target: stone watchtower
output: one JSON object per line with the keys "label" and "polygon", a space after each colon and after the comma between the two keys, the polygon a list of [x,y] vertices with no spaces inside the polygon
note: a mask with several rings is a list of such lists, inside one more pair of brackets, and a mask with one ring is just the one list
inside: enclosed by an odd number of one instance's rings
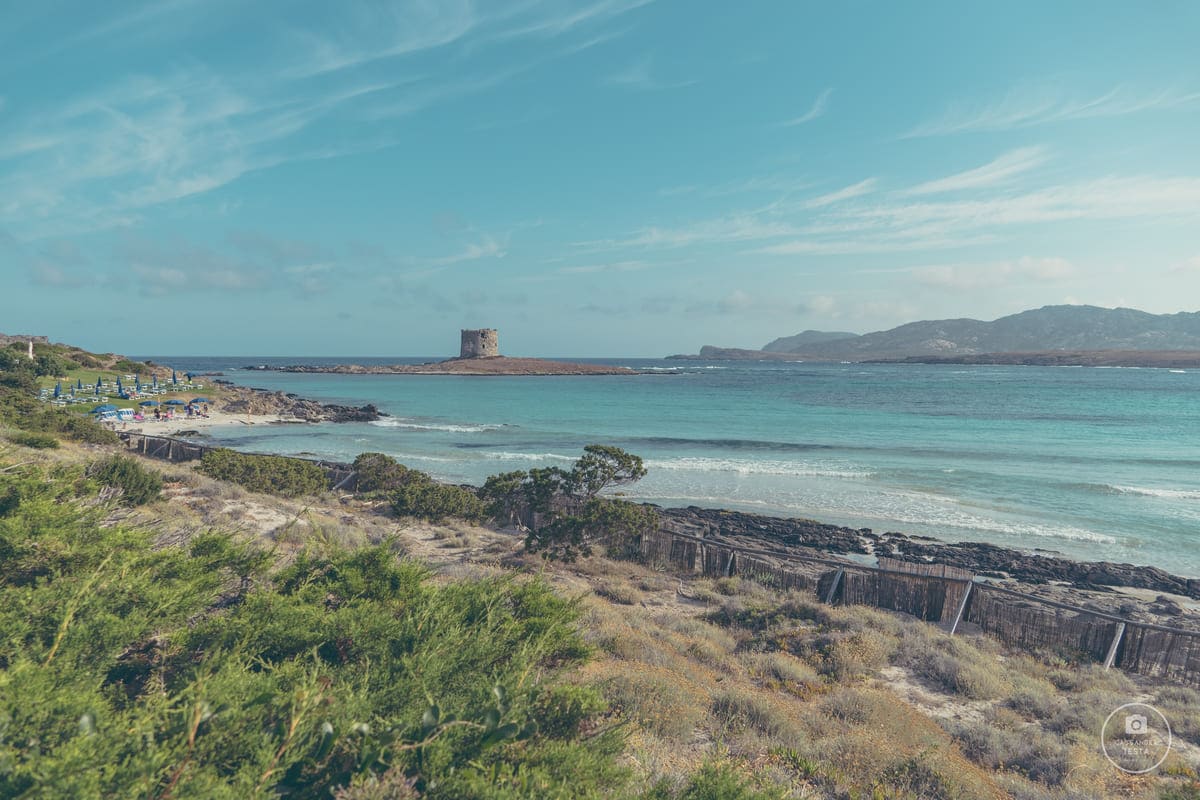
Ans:
{"label": "stone watchtower", "polygon": [[461,334],[461,341],[460,358],[466,359],[471,358],[483,358],[499,356],[498,339],[498,333],[496,329],[482,329],[472,330],[462,329]]}

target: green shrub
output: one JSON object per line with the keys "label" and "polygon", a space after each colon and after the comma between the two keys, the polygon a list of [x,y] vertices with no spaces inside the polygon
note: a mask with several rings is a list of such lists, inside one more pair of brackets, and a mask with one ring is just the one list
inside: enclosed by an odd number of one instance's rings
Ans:
{"label": "green shrub", "polygon": [[433,521],[440,521],[449,517],[472,521],[482,521],[486,516],[486,507],[474,492],[459,486],[438,483],[421,473],[416,473],[424,478],[412,478],[389,495],[394,510],[398,515],[416,517]]}
{"label": "green shrub", "polygon": [[102,484],[121,490],[120,501],[126,505],[137,506],[157,500],[160,496],[163,483],[161,475],[155,471],[145,468],[136,458],[120,455],[115,455],[94,463],[89,469],[89,474]]}
{"label": "green shrub", "polygon": [[413,472],[390,456],[380,453],[369,452],[360,454],[353,462],[353,468],[357,475],[357,490],[361,495],[398,489],[408,481]]}
{"label": "green shrub", "polygon": [[218,448],[204,453],[198,471],[215,479],[233,482],[253,491],[289,497],[317,494],[329,488],[325,471],[317,464],[301,459],[278,456],[242,453],[226,448]]}
{"label": "green shrub", "polygon": [[48,434],[28,432],[24,433],[11,434],[7,437],[8,441],[18,445],[34,449],[57,449],[60,445],[58,439]]}
{"label": "green shrub", "polygon": [[782,786],[768,791],[755,788],[750,779],[727,764],[709,762],[704,764],[691,777],[677,796],[677,800],[774,800],[788,796]]}
{"label": "green shrub", "polygon": [[575,627],[576,607],[541,581],[506,578],[430,582],[426,568],[398,558],[389,546],[304,554],[282,569],[273,555],[210,533],[193,540],[188,549],[156,546],[155,531],[100,525],[103,514],[69,500],[76,487],[48,471],[31,468],[5,477],[21,499],[0,521],[0,632],[0,797],[319,798],[441,798],[594,797],[626,794],[631,778],[619,764],[620,734],[602,729],[604,706],[585,690],[561,689],[563,673],[589,653]]}

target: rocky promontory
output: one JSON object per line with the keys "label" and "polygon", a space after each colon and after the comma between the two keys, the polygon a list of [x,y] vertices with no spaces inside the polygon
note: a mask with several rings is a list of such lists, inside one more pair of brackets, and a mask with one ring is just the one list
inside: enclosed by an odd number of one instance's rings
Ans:
{"label": "rocky promontory", "polygon": [[225,413],[255,415],[276,415],[293,418],[306,422],[368,422],[377,420],[386,415],[371,404],[360,407],[355,407],[332,404],[323,404],[288,393],[233,385],[227,381],[215,381],[223,387],[215,408]]}
{"label": "rocky promontory", "polygon": [[251,368],[260,370],[281,372],[355,375],[390,374],[498,376],[605,375],[633,375],[641,373],[626,367],[546,360],[534,358],[518,358],[502,356],[481,358],[457,358],[421,364],[363,365],[354,364],[266,366]]}

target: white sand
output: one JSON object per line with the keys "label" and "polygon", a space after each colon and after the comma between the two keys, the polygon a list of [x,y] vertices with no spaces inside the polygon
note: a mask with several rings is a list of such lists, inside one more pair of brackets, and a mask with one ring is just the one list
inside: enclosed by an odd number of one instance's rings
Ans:
{"label": "white sand", "polygon": [[201,431],[218,427],[238,427],[258,425],[288,423],[305,424],[303,420],[291,416],[235,414],[213,411],[206,417],[194,417],[178,416],[173,419],[157,421],[151,417],[144,421],[130,422],[125,424],[117,423],[115,430],[120,431],[140,432],[149,435],[177,435],[186,431]]}

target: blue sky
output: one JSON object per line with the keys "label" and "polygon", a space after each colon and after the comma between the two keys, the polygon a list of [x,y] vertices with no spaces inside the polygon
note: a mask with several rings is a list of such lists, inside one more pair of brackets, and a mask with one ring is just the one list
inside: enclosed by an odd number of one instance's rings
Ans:
{"label": "blue sky", "polygon": [[455,351],[459,327],[497,326],[508,354],[600,356],[693,352],[703,343],[752,347],[809,328],[866,332],[921,318],[1001,315],[1056,302],[1125,305],[1157,312],[1196,310],[1200,291],[1200,54],[1200,5],[1193,3],[717,3],[675,0],[547,0],[301,3],[165,0],[153,3],[9,3],[0,32],[0,331],[44,334],[94,349],[167,354],[439,355]]}

